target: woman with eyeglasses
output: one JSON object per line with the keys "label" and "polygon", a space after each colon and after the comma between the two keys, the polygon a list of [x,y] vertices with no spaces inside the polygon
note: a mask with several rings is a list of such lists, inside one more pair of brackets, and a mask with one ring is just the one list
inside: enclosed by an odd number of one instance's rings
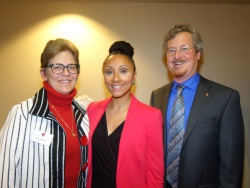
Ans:
{"label": "woman with eyeglasses", "polygon": [[43,86],[33,97],[16,105],[12,108],[0,133],[0,187],[66,187],[68,188],[85,187],[87,161],[88,125],[88,118],[85,107],[73,99],[77,92],[75,87],[77,82],[80,71],[79,58],[79,52],[76,46],[70,41],[65,39],[60,38],[48,41],[41,55],[41,67],[40,74],[44,81]]}

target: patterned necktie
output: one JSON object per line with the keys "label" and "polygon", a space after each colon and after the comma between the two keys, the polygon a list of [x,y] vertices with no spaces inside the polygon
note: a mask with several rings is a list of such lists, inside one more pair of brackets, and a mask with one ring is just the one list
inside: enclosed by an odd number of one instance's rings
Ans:
{"label": "patterned necktie", "polygon": [[178,172],[179,161],[181,148],[184,134],[185,131],[184,126],[184,99],[182,93],[183,90],[185,86],[181,85],[177,86],[177,96],[174,102],[172,109],[170,120],[170,126],[168,134],[168,144],[167,165],[167,178],[168,182],[172,185],[173,188],[177,188]]}

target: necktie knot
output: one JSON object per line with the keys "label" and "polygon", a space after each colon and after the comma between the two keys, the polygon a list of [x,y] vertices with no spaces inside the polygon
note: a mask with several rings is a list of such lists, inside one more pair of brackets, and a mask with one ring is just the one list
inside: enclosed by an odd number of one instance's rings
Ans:
{"label": "necktie knot", "polygon": [[185,87],[185,85],[179,85],[176,87],[178,92],[182,92]]}
{"label": "necktie knot", "polygon": [[177,88],[177,98],[179,98],[183,91],[185,87],[184,85],[179,85],[175,88]]}

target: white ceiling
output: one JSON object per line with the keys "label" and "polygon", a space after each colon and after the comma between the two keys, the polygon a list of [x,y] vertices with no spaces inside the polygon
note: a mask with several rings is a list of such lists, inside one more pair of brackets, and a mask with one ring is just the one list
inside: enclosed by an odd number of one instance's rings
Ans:
{"label": "white ceiling", "polygon": [[144,2],[161,3],[189,3],[206,4],[250,4],[250,0],[76,0],[74,1],[91,2]]}

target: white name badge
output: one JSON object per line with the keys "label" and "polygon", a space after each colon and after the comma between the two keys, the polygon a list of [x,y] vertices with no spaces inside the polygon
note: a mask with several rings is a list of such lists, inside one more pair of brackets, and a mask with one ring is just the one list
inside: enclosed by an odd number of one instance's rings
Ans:
{"label": "white name badge", "polygon": [[30,140],[34,142],[42,144],[46,146],[49,146],[51,143],[54,135],[52,135],[48,133],[42,132],[44,131],[34,130],[31,135],[31,136]]}

